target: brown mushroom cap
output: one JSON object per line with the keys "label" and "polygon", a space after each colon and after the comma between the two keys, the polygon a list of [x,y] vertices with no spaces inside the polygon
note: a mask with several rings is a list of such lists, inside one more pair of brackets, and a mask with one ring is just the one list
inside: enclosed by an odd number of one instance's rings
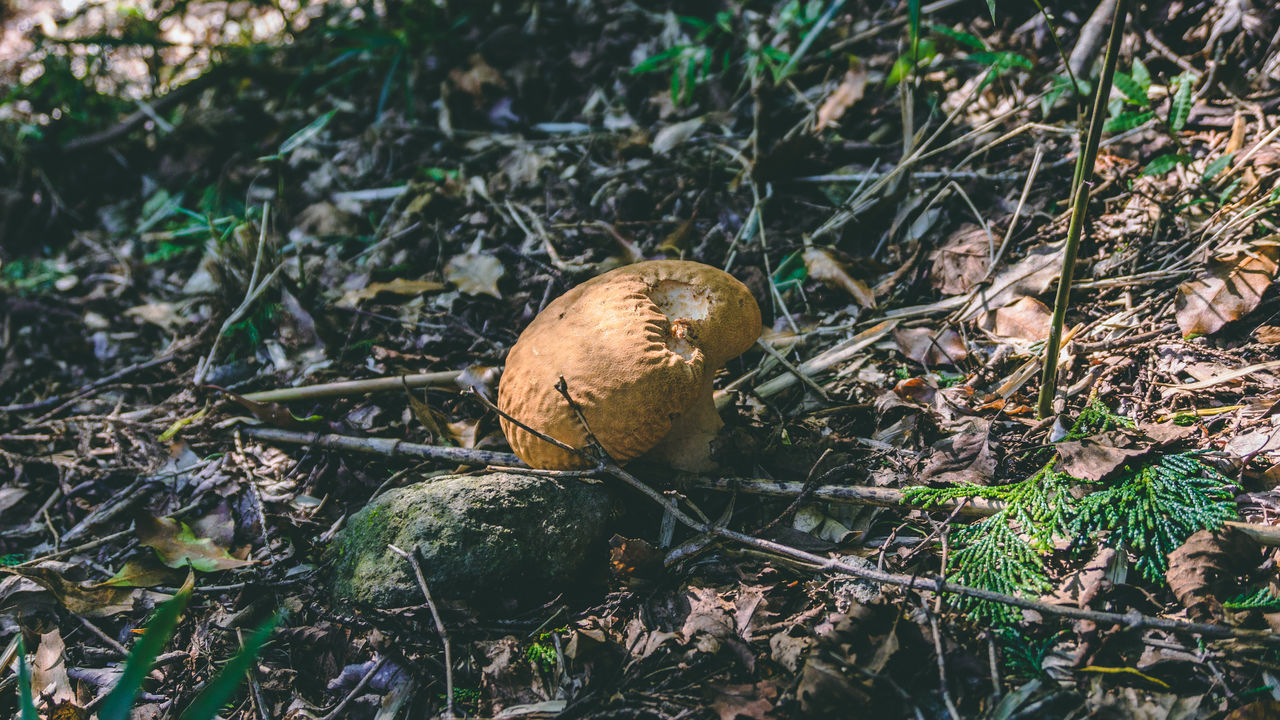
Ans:
{"label": "brown mushroom cap", "polygon": [[[619,463],[634,459],[662,444],[661,459],[679,469],[700,470],[710,467],[709,441],[721,424],[710,394],[715,371],[752,346],[762,330],[759,307],[745,286],[726,272],[697,262],[663,260],[635,263],[588,280],[550,303],[527,327],[509,353],[499,388],[498,405],[504,412],[531,427],[576,448],[587,447],[586,433],[556,387],[561,376],[603,448]],[[579,457],[538,438],[503,418],[501,426],[514,452],[532,467],[548,469],[583,468],[586,463]]]}

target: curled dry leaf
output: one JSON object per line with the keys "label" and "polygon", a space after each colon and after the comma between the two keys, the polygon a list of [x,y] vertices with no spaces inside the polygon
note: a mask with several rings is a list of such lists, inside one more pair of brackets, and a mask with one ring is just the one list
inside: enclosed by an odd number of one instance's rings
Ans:
{"label": "curled dry leaf", "polygon": [[198,571],[209,572],[238,568],[251,565],[252,561],[238,559],[230,555],[226,549],[217,546],[211,539],[197,537],[186,523],[168,518],[157,518],[147,514],[141,514],[135,520],[136,533],[140,543],[152,548],[163,563],[172,568],[188,566]]}
{"label": "curled dry leaf", "polygon": [[985,312],[990,312],[1008,305],[1025,296],[1040,296],[1055,284],[1061,270],[1062,256],[1065,242],[1038,246],[1033,249],[1021,260],[996,274],[988,287],[976,290],[960,314],[962,319],[971,319]]}
{"label": "curled dry leaf", "polygon": [[1256,243],[1246,250],[1212,259],[1205,272],[1195,279],[1180,285],[1175,305],[1177,322],[1184,336],[1213,334],[1228,323],[1239,319],[1257,307],[1266,291],[1276,278],[1280,253],[1280,246],[1273,240]]}
{"label": "curled dry leaf", "polygon": [[867,81],[867,71],[861,63],[857,62],[846,72],[839,85],[826,99],[818,111],[814,132],[819,132],[840,119],[851,106],[863,97]]}
{"label": "curled dry leaf", "polygon": [[939,332],[926,328],[907,328],[894,331],[895,342],[902,353],[910,360],[926,367],[942,365],[954,366],[966,358],[968,354],[963,338],[954,330],[947,328]]}
{"label": "curled dry leaf", "polygon": [[31,668],[33,688],[37,688],[43,697],[57,704],[74,703],[75,694],[71,686],[64,660],[65,643],[56,627],[49,632],[40,635],[39,642]]}
{"label": "curled dry leaf", "polygon": [[1011,304],[995,311],[993,332],[998,337],[1027,342],[1035,342],[1047,340],[1053,313],[1044,303],[1033,297],[1024,297]]}
{"label": "curled dry leaf", "polygon": [[365,301],[379,299],[394,301],[427,293],[443,290],[446,286],[440,282],[423,280],[411,280],[399,278],[388,282],[372,283],[361,289],[347,291],[337,304],[344,307],[354,307]]}
{"label": "curled dry leaf", "polygon": [[809,277],[819,281],[828,286],[848,292],[860,306],[869,309],[876,307],[875,296],[864,282],[851,276],[843,264],[827,249],[811,247],[804,251],[803,258]]}
{"label": "curled dry leaf", "polygon": [[445,267],[444,272],[446,279],[455,285],[461,292],[472,295],[485,294],[501,300],[502,296],[497,286],[498,281],[505,275],[505,268],[498,259],[490,255],[473,252],[469,252],[452,258]]}
{"label": "curled dry leaf", "polygon": [[1202,622],[1220,619],[1223,614],[1221,600],[1236,595],[1241,591],[1239,577],[1255,566],[1260,559],[1260,549],[1252,538],[1231,528],[1225,528],[1216,533],[1205,530],[1196,531],[1180,547],[1169,554],[1169,569],[1166,576],[1171,590],[1193,619]]}
{"label": "curled dry leaf", "polygon": [[59,571],[59,566],[50,565],[7,570],[33,581],[47,590],[70,612],[87,617],[105,617],[133,610],[136,600],[145,597],[153,598],[156,602],[166,600],[170,596],[134,589],[90,586],[69,580]]}
{"label": "curled dry leaf", "polygon": [[690,139],[704,123],[700,117],[668,125],[660,130],[655,135],[651,148],[654,155],[661,155],[671,150]]}
{"label": "curled dry leaf", "polygon": [[973,224],[965,224],[948,238],[944,244],[929,256],[933,264],[929,271],[931,283],[941,294],[954,295],[968,292],[986,276],[992,246],[991,238],[983,229]]}

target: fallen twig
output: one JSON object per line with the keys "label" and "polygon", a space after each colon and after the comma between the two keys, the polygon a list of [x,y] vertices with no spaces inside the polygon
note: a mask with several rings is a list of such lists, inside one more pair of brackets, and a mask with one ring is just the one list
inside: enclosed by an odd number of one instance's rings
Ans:
{"label": "fallen twig", "polygon": [[443,717],[452,719],[456,717],[454,709],[454,699],[451,648],[447,631],[431,595],[422,570],[421,565],[416,556],[392,544],[387,544],[389,549],[409,562],[431,613],[443,646],[446,686],[446,711]]}
{"label": "fallen twig", "polygon": [[242,397],[255,402],[282,402],[333,397],[339,397],[401,389],[406,386],[412,389],[434,385],[445,385],[455,381],[461,376],[463,371],[456,370],[388,377],[336,382],[247,393]]}
{"label": "fallen twig", "polygon": [[[1256,631],[1153,617],[1136,612],[1115,613],[1060,606],[949,582],[937,577],[895,574],[856,566],[698,520],[681,510],[676,503],[609,460],[605,460],[594,472],[612,476],[658,503],[678,521],[692,529],[751,548],[805,563],[818,572],[845,574],[874,582],[925,591],[951,593],[1063,617],[1122,625],[1131,628],[1149,628],[1192,633],[1215,637],[1238,637],[1270,643],[1280,643],[1280,636],[1266,631]],[[433,447],[392,440],[300,433],[264,428],[243,428],[242,433],[261,439],[380,454],[474,460],[483,455],[501,459],[491,464],[515,466],[522,464],[514,455],[496,452]],[[916,507],[906,503],[900,492],[881,488],[850,488],[825,486],[813,489],[812,497],[831,500],[897,507]],[[701,479],[694,482],[696,487],[718,490],[733,490],[773,495],[787,495],[800,490],[803,484],[725,479]],[[1280,529],[1231,521],[1230,526],[1245,532],[1264,544],[1280,546]],[[967,507],[978,514],[990,514],[1000,507],[997,503],[978,499],[967,501]],[[985,507],[989,512],[976,512]],[[940,503],[939,508],[951,507]]]}

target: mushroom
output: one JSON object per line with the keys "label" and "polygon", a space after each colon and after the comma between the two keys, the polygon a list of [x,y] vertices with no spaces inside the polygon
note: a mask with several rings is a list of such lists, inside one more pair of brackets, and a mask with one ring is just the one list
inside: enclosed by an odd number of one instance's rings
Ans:
{"label": "mushroom", "polygon": [[[644,455],[677,469],[696,472],[712,469],[710,442],[723,425],[712,398],[714,375],[726,362],[749,349],[761,333],[761,311],[747,288],[731,275],[707,265],[690,261],[660,260],[632,264],[590,279],[551,302],[527,327],[509,353],[499,387],[498,406],[507,415],[576,449],[587,447],[587,435],[573,410],[556,388],[561,377],[595,437],[611,458],[622,463]],[[533,468],[574,469],[588,466],[581,457],[537,437],[504,418],[501,426],[513,451]]]}

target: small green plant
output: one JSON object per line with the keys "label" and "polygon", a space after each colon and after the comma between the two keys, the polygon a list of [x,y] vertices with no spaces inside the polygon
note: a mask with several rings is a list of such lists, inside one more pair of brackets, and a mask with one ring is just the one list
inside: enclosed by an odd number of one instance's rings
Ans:
{"label": "small green plant", "polygon": [[545,673],[551,673],[555,668],[558,660],[557,653],[553,645],[547,641],[549,633],[542,633],[537,640],[529,645],[525,652],[525,658],[533,667]]}
{"label": "small green plant", "polygon": [[[693,16],[678,16],[676,22],[692,30],[692,36],[640,61],[629,72],[634,75],[653,73],[670,73],[671,99],[677,106],[691,102],[697,86],[716,73],[725,73],[738,62],[745,66],[746,77],[754,78],[767,70],[775,84],[780,83],[787,73],[791,55],[780,48],[754,41],[755,34],[734,26],[742,17],[730,11],[720,11],[709,21]],[[821,2],[792,0],[782,7],[768,24],[772,35],[781,36],[793,29],[801,29],[813,25],[821,15]]]}
{"label": "small green plant", "polygon": [[[1114,84],[1121,94],[1110,103],[1110,116],[1103,128],[1110,133],[1121,133],[1144,125],[1156,118],[1156,110],[1150,101],[1151,77],[1141,60],[1135,58],[1130,73],[1115,72]],[[1178,133],[1184,129],[1190,113],[1193,98],[1192,91],[1197,77],[1189,72],[1183,72],[1170,81],[1169,89],[1171,98],[1168,115],[1164,118],[1163,127],[1176,142]],[[1192,159],[1184,153],[1175,151],[1159,155],[1151,159],[1140,173],[1144,176],[1165,175],[1179,165],[1189,163]],[[1227,159],[1211,173],[1206,169],[1206,181],[1230,163],[1230,156],[1223,156]]]}
{"label": "small green plant", "polygon": [[1258,609],[1274,611],[1280,608],[1280,598],[1267,587],[1263,587],[1251,593],[1244,593],[1232,599],[1223,602],[1223,607],[1232,610],[1245,610]]}
{"label": "small green plant", "polygon": [[[168,643],[192,594],[193,578],[189,579],[172,599],[158,606],[145,631],[128,655],[123,672],[97,711],[98,720],[129,720],[134,702],[161,649]],[[225,705],[244,677],[245,673],[276,626],[279,616],[273,616],[251,634],[243,646],[197,696],[180,716],[180,720],[212,720]],[[25,645],[19,638],[19,669],[18,686],[22,720],[37,720],[38,716],[34,705],[30,674],[25,657]]]}
{"label": "small green plant", "polygon": [[[1137,568],[1148,582],[1161,583],[1167,567],[1167,555],[1196,530],[1219,528],[1223,522],[1236,516],[1231,481],[1202,463],[1193,453],[1165,455],[1133,468],[1126,466],[1115,481],[1093,484],[1057,469],[1058,456],[1051,457],[1039,471],[1022,481],[1000,486],[958,485],[940,488],[914,487],[904,491],[908,500],[926,507],[966,498],[982,498],[1002,503],[997,513],[956,530],[952,535],[953,551],[946,566],[950,579],[958,583],[1012,595],[1038,595],[1052,588],[1044,559],[1053,549],[1057,538],[1071,539],[1079,547],[1100,534],[1107,545],[1134,556]],[[1064,439],[1077,440],[1120,427],[1132,427],[1132,420],[1114,414],[1095,399],[1083,410]],[[1007,626],[1017,623],[1021,616],[1016,608],[988,601],[960,598],[959,602],[976,618]],[[1080,488],[1090,492],[1078,498]]]}

